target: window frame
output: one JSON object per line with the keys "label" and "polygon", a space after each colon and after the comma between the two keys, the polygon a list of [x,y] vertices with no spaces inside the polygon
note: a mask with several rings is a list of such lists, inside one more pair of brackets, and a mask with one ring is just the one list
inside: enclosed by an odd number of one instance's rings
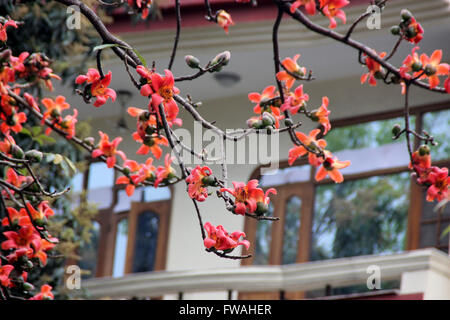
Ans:
{"label": "window frame", "polygon": [[[285,184],[280,186],[276,186],[278,193],[276,197],[271,197],[274,207],[274,215],[282,219],[284,215],[284,204],[289,198],[291,194],[296,193],[295,189],[307,191],[300,196],[302,200],[301,226],[299,232],[299,243],[296,263],[309,262],[313,216],[314,218],[315,192],[316,186],[333,183],[328,177],[318,183],[314,178],[316,170],[311,165],[310,178],[307,182]],[[429,221],[422,221],[423,199],[423,189],[411,177],[410,190],[410,204],[408,209],[405,251],[420,249],[420,229],[423,223],[436,223],[438,230],[441,223],[450,220],[450,218],[437,217]],[[404,116],[404,109],[391,111],[340,119],[331,121],[332,127],[336,128],[371,122],[396,118]],[[284,237],[284,224],[275,221],[272,230],[272,241],[269,256],[269,264],[281,264],[282,244]],[[450,100],[439,103],[410,108],[410,116],[415,116],[415,126],[418,133],[422,131],[423,116],[427,113],[441,111],[450,109]],[[408,166],[403,166],[345,175],[345,181],[357,180],[370,177],[387,175],[409,171]],[[257,221],[253,219],[245,219],[244,230],[248,240],[253,244],[256,236]],[[260,166],[252,172],[249,179],[260,179],[260,169],[265,166]],[[450,159],[435,161],[433,165],[450,167]],[[309,165],[307,158],[300,158],[295,162],[295,166]],[[253,258],[241,260],[241,265],[253,265]],[[285,168],[289,167],[287,160],[279,161],[279,168]],[[413,144],[416,149],[420,143],[417,137],[414,137]],[[449,248],[449,246],[436,245],[440,248]]]}
{"label": "window frame", "polygon": [[[170,199],[150,202],[131,202],[130,211],[114,212],[114,208],[118,202],[119,198],[119,191],[125,190],[126,186],[114,184],[111,188],[113,196],[111,204],[108,208],[99,209],[97,215],[93,220],[99,223],[100,228],[99,232],[97,260],[96,268],[93,277],[109,277],[113,275],[115,248],[117,230],[119,222],[124,219],[128,219],[128,234],[126,258],[124,270],[124,275],[132,273],[132,267],[134,252],[134,247],[138,215],[146,211],[151,211],[159,216],[160,221],[158,231],[157,249],[154,266],[154,271],[159,270],[164,270],[166,266],[168,235],[174,190],[172,185],[168,186],[171,194]],[[88,185],[91,164],[100,160],[87,157],[87,168],[84,173],[83,182],[83,192],[89,192]],[[117,178],[119,173],[114,170],[114,182]],[[74,260],[69,263],[73,264]]]}

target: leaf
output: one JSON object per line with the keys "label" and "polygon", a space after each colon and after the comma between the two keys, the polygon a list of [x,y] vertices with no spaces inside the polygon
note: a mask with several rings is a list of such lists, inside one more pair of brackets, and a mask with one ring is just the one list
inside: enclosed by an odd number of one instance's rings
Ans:
{"label": "leaf", "polygon": [[31,131],[24,127],[22,127],[22,131],[21,129],[20,133],[30,136],[32,135],[31,132]]}
{"label": "leaf", "polygon": [[441,237],[442,238],[443,238],[447,235],[446,234],[450,233],[450,225],[448,225],[446,229],[442,232]]}
{"label": "leaf", "polygon": [[67,164],[69,168],[70,168],[72,172],[71,176],[75,175],[77,173],[77,169],[73,162],[68,158],[69,157],[64,156],[64,160]]}
{"label": "leaf", "polygon": [[42,131],[42,127],[40,126],[35,126],[31,128],[31,132],[32,136],[36,136],[40,134]]}
{"label": "leaf", "polygon": [[54,159],[53,162],[55,164],[60,164],[63,160],[63,156],[59,154],[56,154]]}
{"label": "leaf", "polygon": [[49,144],[55,143],[57,141],[52,137],[48,136],[44,134],[43,134],[39,135],[40,136],[34,138],[36,141],[36,139],[40,139],[41,141],[46,142]]}

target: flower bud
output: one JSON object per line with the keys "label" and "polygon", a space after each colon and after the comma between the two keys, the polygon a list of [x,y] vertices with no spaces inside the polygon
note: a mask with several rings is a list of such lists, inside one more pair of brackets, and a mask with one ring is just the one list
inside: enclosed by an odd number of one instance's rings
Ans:
{"label": "flower bud", "polygon": [[95,139],[92,137],[88,137],[84,139],[83,138],[83,142],[91,146],[93,146],[95,142]]}
{"label": "flower bud", "polygon": [[421,145],[418,150],[419,151],[419,155],[422,156],[429,155],[430,153],[430,149],[428,145]]}
{"label": "flower bud", "polygon": [[413,27],[409,27],[408,29],[407,27],[405,34],[407,38],[414,38],[417,34],[417,32],[415,28]]}
{"label": "flower bud", "polygon": [[222,67],[228,64],[230,60],[231,54],[229,51],[224,51],[216,56],[212,61],[211,59],[211,65],[217,65]]}
{"label": "flower bud", "polygon": [[25,291],[29,291],[34,290],[34,286],[31,284],[27,282],[24,282],[22,285],[22,287]]}
{"label": "flower bud", "polygon": [[19,159],[23,159],[24,157],[24,153],[22,149],[17,145],[15,145],[15,144],[11,146],[11,153],[13,157]]}
{"label": "flower bud", "polygon": [[275,119],[274,118],[270,113],[266,112],[264,112],[261,121],[262,119],[262,125],[265,127],[271,126],[275,123]]}
{"label": "flower bud", "polygon": [[286,118],[284,121],[285,126],[287,127],[291,127],[293,124],[293,122],[291,118]]}
{"label": "flower bud", "polygon": [[401,10],[401,16],[402,20],[406,22],[410,20],[413,17],[410,11],[406,9],[402,9],[404,10]]}
{"label": "flower bud", "polygon": [[30,150],[26,152],[25,153],[25,158],[31,160],[29,161],[34,162],[38,163],[42,161],[43,157],[43,153],[37,150]]}
{"label": "flower bud", "polygon": [[255,214],[259,216],[262,215],[268,211],[269,209],[268,205],[262,202],[257,202],[257,209],[255,210]]}
{"label": "flower bud", "polygon": [[425,73],[427,76],[431,76],[435,74],[437,71],[435,67],[429,64],[425,67]]}
{"label": "flower bud", "polygon": [[186,55],[185,57],[185,61],[187,65],[191,68],[195,69],[199,68],[200,63],[199,59],[191,55]]}
{"label": "flower bud", "polygon": [[418,61],[416,62],[414,62],[411,67],[412,69],[412,71],[417,72],[421,70],[422,68],[422,63]]}
{"label": "flower bud", "polygon": [[392,26],[390,30],[391,34],[394,35],[399,35],[401,31],[400,27],[398,26]]}
{"label": "flower bud", "polygon": [[206,176],[202,178],[202,183],[206,186],[216,186],[216,181],[215,177],[211,176]]}
{"label": "flower bud", "polygon": [[392,132],[393,136],[397,136],[401,131],[401,126],[399,124],[395,124],[392,129]]}

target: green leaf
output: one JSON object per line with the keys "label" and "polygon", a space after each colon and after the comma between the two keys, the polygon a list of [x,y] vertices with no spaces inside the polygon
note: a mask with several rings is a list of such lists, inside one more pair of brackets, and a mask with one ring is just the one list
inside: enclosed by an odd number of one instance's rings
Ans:
{"label": "green leaf", "polygon": [[22,127],[22,131],[21,129],[20,133],[30,136],[32,135],[31,132],[31,131],[24,127]]}
{"label": "green leaf", "polygon": [[69,157],[64,156],[64,160],[67,164],[69,168],[70,168],[72,172],[71,176],[75,175],[77,173],[77,169],[73,162],[68,158]]}
{"label": "green leaf", "polygon": [[42,127],[40,126],[35,126],[31,128],[31,132],[32,136],[36,136],[40,134],[42,131]]}
{"label": "green leaf", "polygon": [[37,138],[44,142],[47,142],[49,144],[55,143],[57,141],[52,137],[48,136],[44,134],[43,134],[39,135],[40,136],[34,138],[34,139],[38,139]]}
{"label": "green leaf", "polygon": [[56,154],[54,158],[53,163],[57,165],[58,164],[60,164],[63,160],[63,156],[59,154]]}
{"label": "green leaf", "polygon": [[447,235],[446,234],[450,233],[450,225],[448,225],[446,229],[442,232],[441,237],[442,238],[443,238]]}

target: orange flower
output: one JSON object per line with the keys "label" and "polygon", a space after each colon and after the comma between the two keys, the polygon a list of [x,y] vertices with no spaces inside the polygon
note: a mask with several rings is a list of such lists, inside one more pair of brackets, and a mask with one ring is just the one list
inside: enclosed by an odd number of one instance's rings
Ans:
{"label": "orange flower", "polygon": [[116,92],[112,89],[107,87],[110,85],[112,75],[110,70],[103,78],[97,69],[90,68],[86,75],[79,75],[76,79],[75,83],[80,84],[86,82],[91,85],[91,95],[97,98],[94,104],[95,107],[99,107],[104,104],[105,104],[108,98],[111,98],[112,101],[115,101],[116,97]]}
{"label": "orange flower", "polygon": [[46,284],[42,286],[41,289],[40,293],[39,293],[31,298],[29,299],[32,300],[53,300],[54,298],[54,296],[52,292],[51,293],[52,287],[49,285]]}
{"label": "orange flower", "polygon": [[101,138],[99,145],[97,149],[93,150],[92,155],[93,159],[103,155],[107,157],[106,163],[108,168],[114,167],[116,160],[116,155],[118,155],[126,162],[126,155],[121,151],[117,151],[117,147],[123,139],[120,137],[115,138],[111,143],[109,140],[109,136],[101,131],[99,131]]}
{"label": "orange flower", "polygon": [[57,96],[55,100],[49,99],[51,98],[46,98],[42,99],[42,104],[46,107],[46,111],[44,113],[41,122],[43,125],[48,117],[56,120],[60,120],[61,118],[62,111],[66,109],[69,109],[70,107],[69,103],[66,102],[65,97],[60,95],[61,96]]}
{"label": "orange flower", "polygon": [[0,284],[4,287],[10,287],[13,285],[9,277],[11,272],[15,269],[14,268],[12,265],[3,265],[5,266],[0,266]]}
{"label": "orange flower", "polygon": [[318,170],[315,177],[316,181],[320,181],[324,179],[328,174],[331,179],[337,183],[341,183],[344,179],[342,174],[338,170],[348,167],[350,165],[350,161],[340,161],[335,157],[332,158],[331,152],[325,151],[326,157],[321,166]]}
{"label": "orange flower", "polygon": [[[131,175],[129,174],[126,176],[117,177],[116,184],[127,184],[126,189],[125,189],[128,196],[130,196],[134,193],[135,189],[135,185],[133,177],[137,177],[137,174]],[[137,172],[142,166],[143,165],[139,165],[136,161],[132,160],[126,160],[124,163],[123,167],[131,173]]]}
{"label": "orange flower", "polygon": [[418,54],[416,51],[420,48],[417,46],[412,49],[412,53],[405,58],[402,65],[399,69],[400,74],[402,78],[408,79],[412,78],[409,72],[415,72],[414,77],[418,76],[423,67]]}
{"label": "orange flower", "polygon": [[[67,115],[61,120],[60,118],[59,122],[55,122],[54,125],[57,128],[63,131],[67,134],[66,137],[68,139],[72,139],[76,132],[75,125],[78,122],[77,117],[78,113],[77,109],[73,109],[74,113],[73,115]],[[48,136],[51,133],[52,129],[51,127],[48,127],[45,132]]]}
{"label": "orange flower", "polygon": [[339,18],[345,25],[346,21],[346,17],[345,12],[340,9],[346,6],[350,3],[348,0],[320,0],[320,6],[325,16],[329,17],[330,23],[329,28],[333,29],[336,28],[337,24],[335,18]]}
{"label": "orange flower", "polygon": [[188,193],[191,198],[201,202],[205,200],[208,196],[207,186],[210,185],[208,178],[212,173],[211,169],[207,166],[202,167],[198,166],[192,170],[186,180],[188,184]]}
{"label": "orange flower", "polygon": [[285,69],[277,73],[276,76],[279,81],[285,81],[287,89],[290,89],[293,85],[296,79],[296,78],[291,75],[286,71],[287,70],[292,74],[299,77],[303,77],[306,73],[306,68],[302,67],[301,67],[297,64],[297,60],[300,58],[300,54],[296,54],[293,59],[289,58],[289,57],[284,59],[281,64],[282,64]]}
{"label": "orange flower", "polygon": [[234,24],[234,23],[229,13],[228,13],[224,10],[219,10],[216,17],[218,25],[223,28],[228,35],[229,26],[235,25]]}
{"label": "orange flower", "polygon": [[299,85],[295,90],[294,93],[290,93],[287,98],[285,102],[281,107],[281,111],[285,112],[283,111],[289,110],[291,113],[296,114],[300,108],[305,106],[307,100],[308,102],[309,98],[309,95],[303,92],[303,85]]}
{"label": "orange flower", "polygon": [[428,78],[430,89],[432,89],[439,85],[440,79],[439,81],[439,76],[444,75],[446,76],[449,75],[450,69],[450,65],[446,63],[440,63],[442,58],[442,50],[435,50],[429,58],[425,53],[420,56],[420,60],[424,69],[424,74],[418,79]]}
{"label": "orange flower", "polygon": [[431,185],[427,191],[427,195],[426,200],[430,202],[436,200],[441,201],[449,196],[450,177],[448,175],[448,168],[440,168],[434,167],[432,172],[429,175],[428,181]]}
{"label": "orange flower", "polygon": [[175,158],[171,157],[169,153],[165,155],[165,165],[164,167],[160,166],[156,169],[156,179],[154,183],[154,187],[156,188],[162,182],[167,182],[172,178],[175,176],[175,171],[171,166],[171,164],[174,159]]}
{"label": "orange flower", "polygon": [[[367,56],[365,60],[365,63],[369,71],[368,73],[362,75],[361,78],[361,84],[365,83],[369,78],[369,84],[372,86],[376,86],[376,80],[377,76],[378,78],[383,76],[383,72],[384,70],[380,64],[371,58]],[[383,58],[386,56],[386,52],[383,52],[379,54],[379,58]],[[363,55],[366,56],[366,54]]]}
{"label": "orange flower", "polygon": [[11,26],[15,28],[19,28],[14,20],[7,20],[4,24],[0,23],[0,41],[4,42],[7,41],[7,33],[6,31],[7,27]]}
{"label": "orange flower", "polygon": [[216,250],[220,250],[229,252],[235,248],[239,245],[243,245],[248,249],[251,243],[247,240],[240,240],[241,238],[246,236],[244,232],[240,231],[236,231],[231,234],[228,233],[223,226],[220,225],[216,227],[207,221],[204,226],[204,227],[208,235],[204,240],[205,247],[209,249],[213,248]]}
{"label": "orange flower", "polygon": [[[227,192],[235,197],[235,209],[234,211],[236,214],[245,215],[245,213],[253,213],[258,210],[258,203],[267,204],[269,199],[268,198],[268,193],[275,193],[276,195],[276,190],[272,188],[268,190],[265,195],[264,192],[261,188],[258,188],[259,180],[253,179],[246,184],[242,182],[232,182],[234,189],[228,188],[221,188],[219,192]],[[261,208],[261,204],[259,207]]]}
{"label": "orange flower", "polygon": [[328,111],[329,100],[326,96],[322,98],[322,103],[321,107],[317,110],[315,110],[311,111],[311,120],[319,122],[323,127],[324,129],[324,135],[331,129],[331,125],[328,117],[330,113],[329,109]]}
{"label": "orange flower", "polygon": [[4,134],[9,134],[11,130],[16,133],[19,133],[22,129],[22,124],[26,122],[27,121],[27,117],[25,113],[24,112],[20,112],[18,113],[14,111],[11,115],[7,116],[6,117],[4,113],[1,113],[1,117],[0,118],[2,122],[0,126],[0,131]]}
{"label": "orange flower", "polygon": [[[324,148],[325,148],[327,144],[325,140],[322,139],[316,140],[316,136],[320,133],[320,129],[315,129],[310,132],[308,136],[301,132],[296,132],[297,138],[307,147],[312,150],[319,151]],[[318,158],[316,154],[310,152],[303,146],[296,146],[289,150],[288,164],[291,165],[295,162],[296,159],[307,154],[308,154],[308,159],[310,164],[314,166],[318,166],[322,163],[322,159]]]}
{"label": "orange flower", "polygon": [[276,89],[275,86],[269,86],[265,88],[261,94],[254,92],[248,94],[248,97],[251,102],[257,103],[253,110],[255,113],[260,114],[262,113],[261,104],[263,104],[266,109],[269,106],[264,105],[268,101],[275,97],[275,93]]}
{"label": "orange flower", "polygon": [[[31,225],[31,222],[28,215],[26,211],[26,209],[22,208],[18,211],[14,208],[12,207],[8,207],[7,210],[9,218],[10,218],[13,225],[25,226],[26,225]],[[9,221],[8,217],[6,217],[2,219],[2,225],[5,226],[9,226]]]}
{"label": "orange flower", "polygon": [[24,225],[26,226],[21,227],[18,232],[12,231],[7,231],[2,233],[8,239],[2,242],[1,247],[3,250],[16,249],[20,249],[22,248],[27,249],[32,248],[36,251],[39,250],[41,243],[41,238],[33,226],[29,225]]}
{"label": "orange flower", "polygon": [[304,6],[307,13],[307,14],[311,15],[315,15],[316,11],[316,5],[315,0],[297,0],[291,5],[290,10],[291,11],[289,12],[294,13],[297,8],[301,6]]}

